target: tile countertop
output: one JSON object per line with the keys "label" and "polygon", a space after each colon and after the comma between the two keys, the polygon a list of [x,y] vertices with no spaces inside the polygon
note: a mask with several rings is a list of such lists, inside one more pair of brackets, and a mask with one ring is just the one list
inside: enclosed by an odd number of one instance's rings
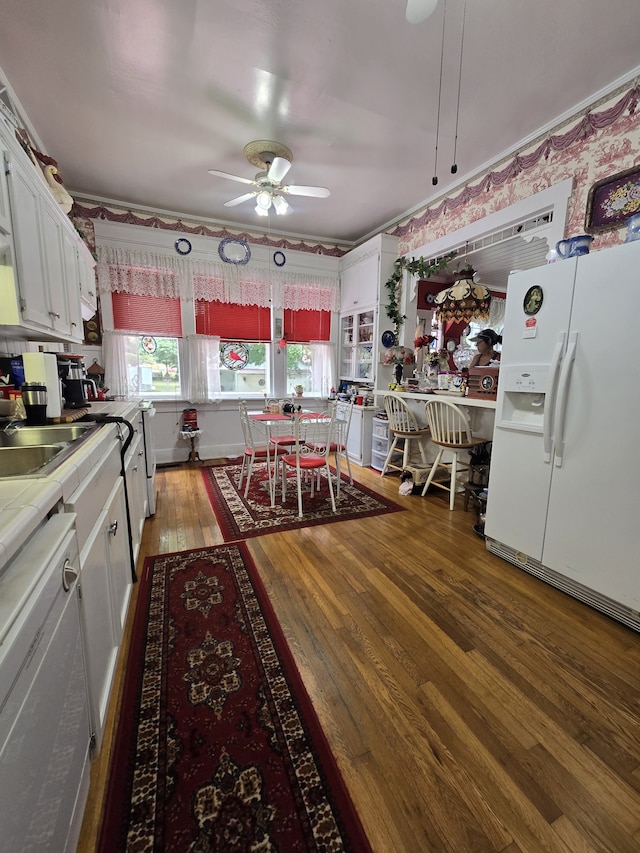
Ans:
{"label": "tile countertop", "polygon": [[[47,477],[14,478],[0,479],[0,575],[8,563],[40,525],[47,515],[60,501],[67,500],[90,470],[100,461],[104,453],[104,445],[108,434],[104,429],[98,429],[72,454]],[[138,408],[138,403],[98,402],[92,404],[91,413],[108,414],[127,418]]]}
{"label": "tile countertop", "polygon": [[496,400],[477,398],[472,398],[453,393],[442,392],[439,394],[432,392],[420,392],[408,391],[398,392],[397,391],[374,391],[376,397],[383,397],[387,395],[396,396],[402,398],[423,401],[432,398],[436,399],[441,396],[454,402],[461,406],[467,406],[477,408],[496,409]]}

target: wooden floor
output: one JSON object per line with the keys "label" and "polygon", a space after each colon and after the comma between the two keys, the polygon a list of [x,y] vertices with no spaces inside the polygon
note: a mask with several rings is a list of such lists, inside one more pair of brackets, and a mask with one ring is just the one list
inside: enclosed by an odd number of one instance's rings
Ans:
{"label": "wooden floor", "polygon": [[[398,478],[354,467],[355,478],[406,506],[404,512],[262,536],[247,540],[375,853],[403,853],[501,851],[537,852],[640,851],[640,635],[488,553],[473,530],[474,514],[462,510],[462,498],[450,514],[443,491],[426,497],[398,495]],[[157,513],[145,526],[141,557],[222,542],[197,467],[159,469]],[[120,686],[115,687],[103,749],[92,765],[92,780],[79,851],[94,853]]]}

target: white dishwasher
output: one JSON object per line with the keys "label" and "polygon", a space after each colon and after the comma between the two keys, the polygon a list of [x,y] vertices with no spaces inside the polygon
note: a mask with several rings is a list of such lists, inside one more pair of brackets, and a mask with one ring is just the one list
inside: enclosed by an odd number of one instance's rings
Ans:
{"label": "white dishwasher", "polygon": [[50,517],[0,576],[0,836],[2,849],[9,851],[75,851],[89,784],[90,726],[76,587],[79,563],[74,514],[57,514]]}

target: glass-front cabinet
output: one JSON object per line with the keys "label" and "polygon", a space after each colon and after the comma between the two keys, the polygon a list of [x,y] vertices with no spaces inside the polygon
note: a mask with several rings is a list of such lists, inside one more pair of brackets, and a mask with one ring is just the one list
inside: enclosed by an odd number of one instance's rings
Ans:
{"label": "glass-front cabinet", "polygon": [[375,379],[374,368],[374,344],[375,310],[371,309],[361,312],[343,315],[340,320],[340,380],[354,380],[372,383]]}

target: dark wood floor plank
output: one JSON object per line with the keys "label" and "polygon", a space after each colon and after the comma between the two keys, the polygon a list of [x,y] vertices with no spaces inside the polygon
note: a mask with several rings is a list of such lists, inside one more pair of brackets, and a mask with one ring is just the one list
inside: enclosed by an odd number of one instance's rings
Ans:
{"label": "dark wood floor plank", "polygon": [[[448,509],[447,495],[398,496],[398,478],[354,467],[355,479],[402,505],[403,511],[371,518],[271,534],[248,540],[248,545],[332,749],[376,853],[629,853],[640,850],[640,635],[487,552],[474,530],[475,513]],[[198,465],[183,465],[158,470],[157,514],[145,526],[138,568],[147,555],[222,543]],[[113,693],[101,755],[93,761],[90,795],[78,853],[92,853],[99,824],[123,673],[121,664]]]}

